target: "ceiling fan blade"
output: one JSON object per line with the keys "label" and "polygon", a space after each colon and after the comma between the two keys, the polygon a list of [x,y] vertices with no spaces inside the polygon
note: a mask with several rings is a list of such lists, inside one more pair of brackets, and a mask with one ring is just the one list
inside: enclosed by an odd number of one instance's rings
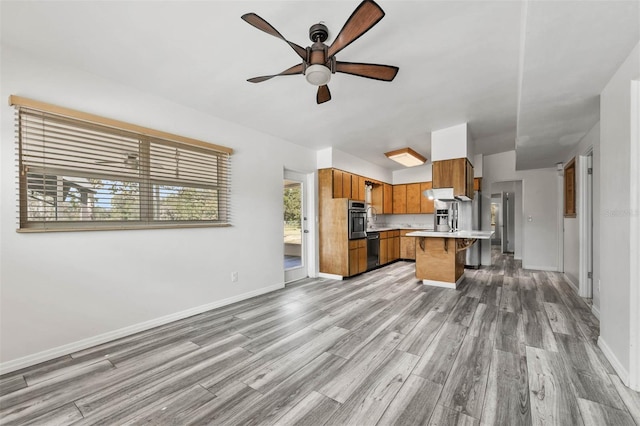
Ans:
{"label": "ceiling fan blade", "polygon": [[256,77],[246,80],[253,83],[257,83],[262,82],[277,76],[302,74],[304,69],[302,63],[289,68],[279,74],[264,76]]}
{"label": "ceiling fan blade", "polygon": [[331,95],[329,89],[327,85],[323,85],[318,87],[317,96],[316,101],[317,99],[317,104],[321,104],[331,100]]}
{"label": "ceiling fan blade", "polygon": [[344,62],[336,61],[336,72],[345,73],[368,78],[386,81],[392,81],[399,70],[399,68],[395,66],[374,64]]}
{"label": "ceiling fan blade", "polygon": [[296,44],[285,39],[277,30],[261,17],[254,13],[243,14],[241,18],[251,25],[264,32],[268,34],[281,39],[290,45],[294,50],[301,58],[301,59],[306,60],[307,53],[306,49]]}
{"label": "ceiling fan blade", "polygon": [[327,57],[332,57],[366,32],[384,17],[385,13],[373,0],[364,0],[354,11],[345,24],[332,44],[328,49]]}

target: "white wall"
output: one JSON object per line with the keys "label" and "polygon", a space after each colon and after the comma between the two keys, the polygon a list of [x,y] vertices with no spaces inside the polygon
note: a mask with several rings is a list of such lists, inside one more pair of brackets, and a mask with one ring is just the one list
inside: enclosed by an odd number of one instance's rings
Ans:
{"label": "white wall", "polygon": [[395,185],[400,184],[423,182],[427,182],[432,181],[432,163],[428,162],[423,165],[407,168],[396,170],[392,172],[392,181],[391,183]]}
{"label": "white wall", "polygon": [[473,151],[469,152],[469,145],[471,142],[468,136],[468,128],[466,122],[461,124],[438,130],[432,132],[431,137],[431,151],[432,161],[437,161],[451,159],[468,157],[471,162],[474,162]]}
{"label": "white wall", "polygon": [[628,380],[630,357],[630,285],[638,286],[638,282],[631,282],[631,271],[638,259],[630,259],[630,239],[629,230],[632,216],[639,213],[631,211],[630,198],[633,191],[637,194],[640,189],[631,178],[631,166],[637,168],[636,159],[631,159],[631,143],[638,143],[631,140],[631,81],[640,77],[640,42],[633,50],[605,87],[600,96],[600,109],[601,113],[600,128],[600,212],[600,276],[601,281],[600,306],[601,323],[599,344],[622,378]]}
{"label": "white wall", "polygon": [[[0,360],[5,371],[111,338],[189,312],[282,287],[284,278],[282,232],[282,181],[284,168],[304,172],[314,172],[316,164],[315,152],[84,72],[39,60],[3,46],[1,53],[1,111],[0,282],[0,334],[2,338]],[[14,110],[6,104],[10,93],[230,147],[235,150],[232,160],[232,227],[187,229],[19,234],[16,229]],[[231,283],[231,271],[239,271],[239,282]]]}
{"label": "white wall", "polygon": [[331,165],[323,167],[332,167],[362,176],[388,183],[392,183],[392,172],[389,170],[381,167],[357,157],[331,147]]}
{"label": "white wall", "polygon": [[[521,217],[523,233],[522,238],[522,257],[523,267],[527,269],[549,270],[557,271],[559,267],[558,262],[559,253],[557,248],[559,243],[557,210],[559,205],[557,196],[558,178],[555,168],[515,171],[515,150],[502,153],[484,156],[483,161],[482,225],[484,230],[489,230],[490,222],[490,207],[493,184],[497,182],[522,180],[522,213]],[[491,265],[490,243],[482,242],[482,265]]]}

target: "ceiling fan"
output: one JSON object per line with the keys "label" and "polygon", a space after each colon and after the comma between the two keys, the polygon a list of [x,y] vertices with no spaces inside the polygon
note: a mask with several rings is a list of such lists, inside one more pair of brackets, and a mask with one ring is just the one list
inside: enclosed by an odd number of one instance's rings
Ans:
{"label": "ceiling fan", "polygon": [[313,42],[312,46],[304,48],[286,39],[272,26],[266,21],[254,13],[248,13],[242,16],[244,20],[261,31],[281,39],[290,45],[303,62],[287,69],[278,74],[251,78],[246,81],[254,83],[262,82],[277,76],[303,74],[309,83],[318,87],[316,99],[318,104],[331,100],[331,95],[327,84],[330,80],[332,74],[338,72],[385,81],[393,81],[399,69],[395,66],[375,64],[346,62],[337,61],[335,55],[369,30],[383,18],[386,13],[372,0],[364,0],[353,12],[330,46],[324,44],[328,37],[328,28],[322,23],[311,25],[309,32],[309,38]]}

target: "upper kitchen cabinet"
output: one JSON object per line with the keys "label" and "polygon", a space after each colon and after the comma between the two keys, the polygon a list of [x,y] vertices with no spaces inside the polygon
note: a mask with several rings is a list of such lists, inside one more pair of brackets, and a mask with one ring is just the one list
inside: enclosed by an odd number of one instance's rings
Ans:
{"label": "upper kitchen cabinet", "polygon": [[467,158],[449,159],[448,160],[434,161],[432,168],[432,180],[433,188],[453,188],[455,196],[465,196],[472,199],[474,194],[473,189],[474,184],[473,167],[470,163]]}
{"label": "upper kitchen cabinet", "polygon": [[421,196],[420,187],[421,189],[421,184],[419,183],[406,184],[406,213],[411,214],[417,214],[421,213],[421,198],[426,198]]}
{"label": "upper kitchen cabinet", "polygon": [[332,174],[333,198],[345,198],[362,201],[365,201],[365,177],[360,176],[336,169],[330,169]]}
{"label": "upper kitchen cabinet", "polygon": [[393,205],[392,214],[403,214],[407,213],[407,184],[402,184],[400,185],[392,185],[393,199]]}
{"label": "upper kitchen cabinet", "polygon": [[434,201],[429,199],[428,197],[424,196],[424,191],[432,189],[432,182],[424,182],[420,184],[420,213],[434,214]]}
{"label": "upper kitchen cabinet", "polygon": [[365,199],[366,190],[365,183],[365,177],[361,176],[357,176],[353,175],[358,178],[356,179],[358,180],[357,187],[357,196],[354,197],[354,199],[365,202]]}
{"label": "upper kitchen cabinet", "polygon": [[393,214],[393,186],[384,182],[382,185],[383,196],[382,197],[383,207],[381,213],[384,214]]}
{"label": "upper kitchen cabinet", "polygon": [[371,191],[371,205],[374,207],[376,214],[393,214],[393,186],[389,184],[380,182],[375,182]]}

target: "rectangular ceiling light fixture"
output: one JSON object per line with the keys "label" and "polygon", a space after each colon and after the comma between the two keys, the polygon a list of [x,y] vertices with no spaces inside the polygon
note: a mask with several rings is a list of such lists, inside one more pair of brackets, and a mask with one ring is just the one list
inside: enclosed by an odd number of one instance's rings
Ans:
{"label": "rectangular ceiling light fixture", "polygon": [[412,167],[424,164],[428,160],[421,155],[410,148],[405,148],[385,153],[388,158],[401,164],[406,167]]}

